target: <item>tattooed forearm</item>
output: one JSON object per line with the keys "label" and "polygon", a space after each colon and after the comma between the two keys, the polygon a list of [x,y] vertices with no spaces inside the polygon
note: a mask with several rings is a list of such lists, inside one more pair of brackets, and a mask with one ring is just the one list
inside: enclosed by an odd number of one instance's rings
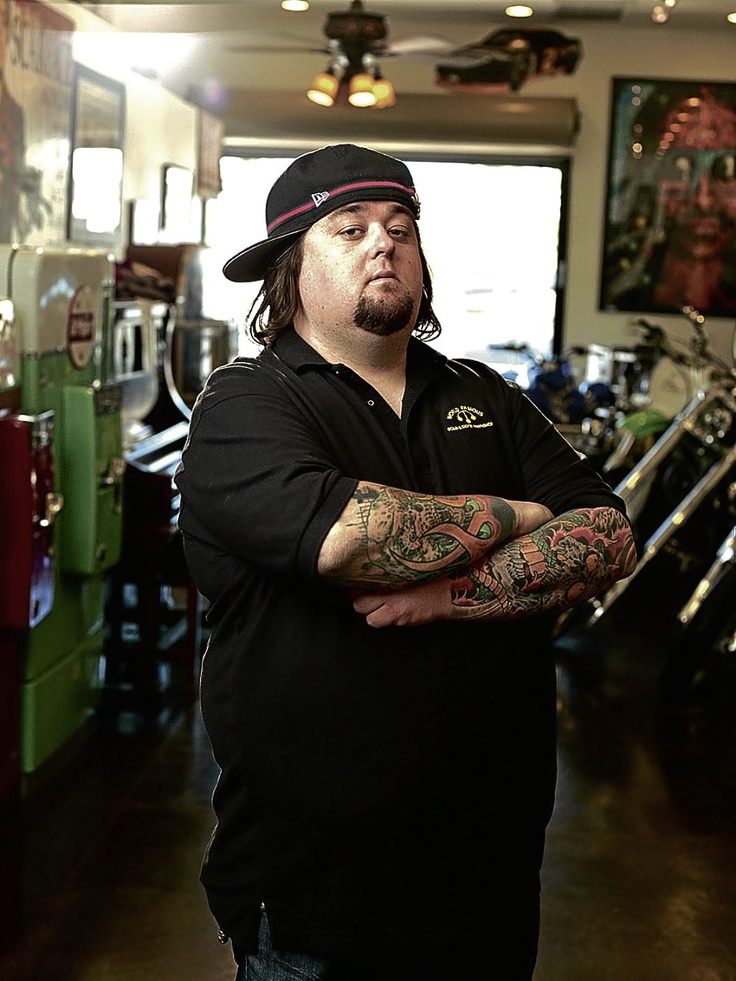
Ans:
{"label": "tattooed forearm", "polygon": [[318,569],[320,574],[342,584],[404,585],[433,579],[470,564],[514,535],[523,533],[537,527],[551,516],[544,506],[526,502],[511,502],[501,498],[478,495],[431,496],[376,484],[362,483],[325,541]]}
{"label": "tattooed forearm", "polygon": [[451,575],[452,618],[508,619],[538,613],[561,611],[606,589],[615,582],[631,574],[636,566],[635,546],[629,524],[620,513],[610,508],[595,508],[565,513],[528,535],[504,544],[491,555],[483,557],[461,572]]}
{"label": "tattooed forearm", "polygon": [[513,532],[515,521],[513,509],[504,501],[499,501],[491,511],[484,509],[476,498],[440,498],[394,491],[391,487],[362,494],[359,503],[359,521],[369,563],[387,571],[396,570],[404,574],[406,570],[413,570],[421,577],[467,563],[473,553],[474,542],[502,541]]}
{"label": "tattooed forearm", "polygon": [[466,565],[493,543],[503,541],[514,531],[516,514],[508,503],[500,500],[491,508],[483,507],[478,499],[470,496],[432,497],[384,487],[365,487],[356,499],[355,529],[363,546],[362,571],[377,581],[419,581]]}

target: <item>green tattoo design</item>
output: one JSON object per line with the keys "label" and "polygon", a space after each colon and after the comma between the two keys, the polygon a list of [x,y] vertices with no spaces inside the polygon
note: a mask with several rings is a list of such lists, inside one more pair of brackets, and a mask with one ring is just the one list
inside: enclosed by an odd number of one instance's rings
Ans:
{"label": "green tattoo design", "polygon": [[503,541],[513,533],[516,523],[515,512],[511,505],[502,500],[496,501],[490,511],[476,498],[455,496],[437,497],[385,488],[362,489],[357,499],[361,534],[365,549],[364,572],[377,581],[418,582],[466,565],[478,554],[478,542]]}

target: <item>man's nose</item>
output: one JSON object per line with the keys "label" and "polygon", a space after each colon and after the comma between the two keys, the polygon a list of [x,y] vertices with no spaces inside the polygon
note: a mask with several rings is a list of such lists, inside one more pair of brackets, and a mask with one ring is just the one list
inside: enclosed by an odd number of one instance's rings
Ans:
{"label": "man's nose", "polygon": [[389,234],[387,229],[381,222],[375,222],[370,226],[369,233],[369,241],[372,250],[381,253],[392,253],[396,245],[393,239]]}
{"label": "man's nose", "polygon": [[710,175],[706,173],[702,173],[698,178],[695,190],[694,199],[697,205],[703,209],[709,208],[713,204],[715,197]]}

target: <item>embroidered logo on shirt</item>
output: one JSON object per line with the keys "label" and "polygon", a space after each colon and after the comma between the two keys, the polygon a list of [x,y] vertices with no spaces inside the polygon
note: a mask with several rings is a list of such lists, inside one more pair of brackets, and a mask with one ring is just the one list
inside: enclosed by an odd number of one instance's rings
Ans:
{"label": "embroidered logo on shirt", "polygon": [[484,412],[474,407],[465,405],[461,405],[453,408],[447,413],[447,418],[448,422],[447,431],[451,432],[466,429],[471,429],[488,428],[494,425],[493,421],[484,421]]}
{"label": "embroidered logo on shirt", "polygon": [[328,199],[331,193],[327,191],[320,192],[312,193],[311,197],[316,207],[318,207]]}

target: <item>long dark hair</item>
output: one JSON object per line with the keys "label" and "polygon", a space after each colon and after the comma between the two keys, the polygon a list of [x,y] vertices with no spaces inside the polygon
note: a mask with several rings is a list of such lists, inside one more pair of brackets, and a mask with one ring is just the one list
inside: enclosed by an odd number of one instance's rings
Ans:
{"label": "long dark hair", "polygon": [[[280,334],[291,327],[299,306],[298,282],[303,258],[303,235],[300,235],[268,268],[261,287],[252,304],[247,317],[247,331],[252,340],[263,346],[273,343]],[[423,289],[416,323],[412,331],[421,340],[432,340],[441,334],[441,325],[432,307],[433,290],[430,271],[417,230],[417,234],[423,278]]]}

